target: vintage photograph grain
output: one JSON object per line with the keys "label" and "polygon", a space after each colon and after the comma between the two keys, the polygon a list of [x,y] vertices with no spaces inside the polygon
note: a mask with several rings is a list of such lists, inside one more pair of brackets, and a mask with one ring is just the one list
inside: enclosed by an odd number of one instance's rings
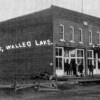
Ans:
{"label": "vintage photograph grain", "polygon": [[0,0],[0,100],[100,100],[100,8],[99,3],[100,5],[100,0]]}

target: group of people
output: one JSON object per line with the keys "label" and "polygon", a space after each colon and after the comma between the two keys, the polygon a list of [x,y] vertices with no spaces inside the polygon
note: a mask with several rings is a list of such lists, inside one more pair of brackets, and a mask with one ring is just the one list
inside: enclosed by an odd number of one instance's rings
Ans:
{"label": "group of people", "polygon": [[[75,60],[71,60],[69,64],[68,59],[64,64],[64,69],[67,75],[73,75],[83,77],[84,76],[83,73],[84,67],[82,62],[81,62],[78,64],[76,64]],[[94,66],[91,64],[89,64],[88,67],[89,72],[89,76],[92,76],[93,78],[93,72]]]}
{"label": "group of people", "polygon": [[77,76],[77,63],[76,65],[75,60],[71,60],[70,64],[68,61],[68,59],[64,64],[64,68],[66,69],[64,69],[67,75],[73,75]]}

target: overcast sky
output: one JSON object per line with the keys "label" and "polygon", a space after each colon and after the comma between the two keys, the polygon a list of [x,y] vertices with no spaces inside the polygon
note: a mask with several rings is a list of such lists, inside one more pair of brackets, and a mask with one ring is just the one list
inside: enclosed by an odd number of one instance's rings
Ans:
{"label": "overcast sky", "polygon": [[[19,16],[34,12],[43,9],[50,7],[51,5],[55,5],[69,9],[73,10],[78,11],[80,12],[82,8],[82,0],[0,0],[0,21],[8,20],[9,19]],[[95,16],[100,17],[100,0],[83,0],[83,7],[84,13]]]}

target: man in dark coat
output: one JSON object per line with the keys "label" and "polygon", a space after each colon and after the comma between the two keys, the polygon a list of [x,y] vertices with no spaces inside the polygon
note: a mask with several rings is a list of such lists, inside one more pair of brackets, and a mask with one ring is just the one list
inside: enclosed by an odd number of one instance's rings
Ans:
{"label": "man in dark coat", "polygon": [[78,67],[78,71],[79,71],[81,78],[83,75],[83,64],[81,63]]}
{"label": "man in dark coat", "polygon": [[94,67],[91,63],[90,65],[88,65],[89,72],[89,76],[92,76],[93,78],[93,73]]}
{"label": "man in dark coat", "polygon": [[73,75],[77,76],[77,69],[76,71],[77,63],[76,65],[75,60],[73,60],[72,62],[71,60],[72,72],[73,70]]}
{"label": "man in dark coat", "polygon": [[65,71],[67,74],[68,75],[70,75],[70,65],[67,60],[64,65]]}

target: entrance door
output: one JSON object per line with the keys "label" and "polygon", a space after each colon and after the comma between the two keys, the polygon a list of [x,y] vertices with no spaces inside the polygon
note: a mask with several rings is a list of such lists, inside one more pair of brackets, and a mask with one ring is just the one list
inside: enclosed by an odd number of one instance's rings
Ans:
{"label": "entrance door", "polygon": [[94,74],[100,74],[100,61],[99,54],[97,52],[95,55],[95,65]]}
{"label": "entrance door", "polygon": [[[77,54],[76,49],[72,50],[70,50],[70,64],[74,62],[77,64],[77,56],[76,58]],[[69,74],[73,75],[73,69],[71,69],[71,73]],[[76,67],[76,71],[77,71],[77,65]],[[78,72],[76,72],[76,73],[77,73]]]}
{"label": "entrance door", "polygon": [[77,61],[76,59],[77,65],[77,74],[80,75],[80,72],[78,70],[79,65],[82,64],[83,66],[83,75],[85,75],[85,66],[84,53],[84,49],[77,49]]}
{"label": "entrance door", "polygon": [[[77,74],[79,74],[78,71],[78,66],[79,64],[83,64],[84,69],[83,70],[83,74],[85,71],[85,66],[84,68],[85,63],[84,58],[84,49],[77,49],[69,50],[65,49],[64,52],[64,57],[65,61],[68,61],[70,65],[71,62],[75,62],[77,64],[76,68]],[[73,72],[71,70],[70,75],[73,75]],[[67,74],[66,73],[66,75],[67,75]]]}
{"label": "entrance door", "polygon": [[[94,65],[94,54],[93,50],[88,50],[87,54],[88,60],[87,64],[88,63],[89,66],[90,64]],[[88,70],[88,75],[89,73],[89,68]]]}

